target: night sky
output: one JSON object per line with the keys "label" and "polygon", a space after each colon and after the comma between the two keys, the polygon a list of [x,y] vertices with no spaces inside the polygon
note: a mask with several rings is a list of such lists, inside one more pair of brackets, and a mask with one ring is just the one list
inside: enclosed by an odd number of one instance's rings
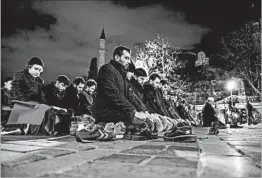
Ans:
{"label": "night sky", "polygon": [[58,74],[67,74],[71,78],[87,73],[90,60],[92,57],[97,56],[98,44],[98,39],[103,27],[105,28],[107,39],[107,60],[111,58],[112,50],[115,46],[121,44],[129,46],[135,51],[134,45],[150,39],[158,33],[162,34],[170,39],[173,44],[185,49],[192,49],[196,51],[203,50],[209,55],[219,51],[219,41],[222,36],[231,31],[238,28],[247,21],[259,19],[261,14],[261,0],[175,0],[171,1],[163,0],[159,1],[153,0],[139,0],[85,1],[30,1],[24,0],[14,1],[2,0],[1,10],[2,26],[1,32],[2,42],[2,71],[3,76],[11,75],[16,71],[23,69],[28,59],[32,56],[39,56],[44,60],[46,68],[43,76],[47,81],[55,79]]}

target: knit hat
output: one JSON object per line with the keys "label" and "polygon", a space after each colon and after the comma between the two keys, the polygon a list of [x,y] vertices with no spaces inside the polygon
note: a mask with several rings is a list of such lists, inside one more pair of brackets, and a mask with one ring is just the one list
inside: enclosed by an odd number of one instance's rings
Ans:
{"label": "knit hat", "polygon": [[66,75],[60,75],[57,79],[58,82],[60,83],[64,83],[65,85],[69,85],[70,80],[69,79]]}
{"label": "knit hat", "polygon": [[44,63],[40,58],[36,57],[32,57],[28,62],[27,66],[28,65],[39,65],[43,67],[44,67]]}

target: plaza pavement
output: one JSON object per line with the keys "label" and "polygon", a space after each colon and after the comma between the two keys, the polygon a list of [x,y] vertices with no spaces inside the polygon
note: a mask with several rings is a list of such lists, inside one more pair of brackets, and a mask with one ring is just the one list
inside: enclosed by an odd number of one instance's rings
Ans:
{"label": "plaza pavement", "polygon": [[29,136],[10,136],[6,135],[1,137],[1,176],[6,177],[33,177],[37,176],[68,177],[162,177],[261,177],[261,153],[262,127],[252,127],[254,128],[232,129],[228,129],[220,130],[219,136],[207,135],[209,128],[194,128],[198,138],[198,143],[183,143],[167,142],[160,138],[156,140],[146,141],[134,141],[120,140],[105,142],[93,141],[89,143],[77,143],[74,138],[69,136],[57,138],[53,138]]}

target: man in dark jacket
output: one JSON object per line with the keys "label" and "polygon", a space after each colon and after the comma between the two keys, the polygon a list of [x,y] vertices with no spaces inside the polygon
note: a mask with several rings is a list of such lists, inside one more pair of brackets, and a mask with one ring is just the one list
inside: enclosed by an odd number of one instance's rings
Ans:
{"label": "man in dark jacket", "polygon": [[206,102],[202,110],[203,122],[203,126],[206,127],[211,127],[212,122],[214,122],[218,121],[218,118],[215,110],[213,106],[212,106],[214,103],[214,99],[213,97],[209,97]]}
{"label": "man in dark jacket", "polygon": [[68,86],[70,81],[68,77],[64,75],[60,75],[56,80],[56,82],[52,82],[52,83],[45,86],[44,88],[44,92],[46,99],[47,104],[53,107],[54,108],[53,112],[57,115],[58,119],[55,130],[57,131],[57,135],[59,135],[68,134],[69,132],[71,117],[72,113],[66,110],[65,91]]}
{"label": "man in dark jacket", "polygon": [[99,71],[97,81],[97,95],[95,103],[95,113],[97,122],[103,122],[105,123],[112,122],[116,123],[122,121],[130,124],[135,116],[136,110],[134,106],[129,102],[127,98],[128,92],[128,83],[126,75],[128,67],[131,62],[131,50],[128,48],[123,46],[119,46],[114,49],[113,54],[113,59],[109,63],[102,66]]}
{"label": "man in dark jacket", "polygon": [[85,88],[83,92],[83,93],[86,99],[86,108],[89,113],[88,114],[92,116],[94,116],[94,103],[95,91],[97,87],[97,83],[93,80],[91,79],[86,82],[86,84]]}
{"label": "man in dark jacket", "polygon": [[130,87],[129,89],[131,93],[130,94],[128,98],[129,100],[135,107],[138,112],[143,111],[143,112],[148,111],[148,110],[143,102],[143,89],[144,91],[143,85],[147,77],[147,74],[145,70],[141,68],[137,68],[139,69],[135,69],[134,73],[134,77],[131,78],[130,83]]}
{"label": "man in dark jacket", "polygon": [[45,99],[43,91],[44,84],[44,80],[40,77],[40,75],[43,71],[43,67],[44,65],[42,60],[36,57],[32,57],[28,62],[27,67],[24,71],[18,72],[15,75],[12,82],[12,87],[11,92],[12,98],[13,100],[28,101],[33,101],[41,103],[45,103]]}
{"label": "man in dark jacket", "polygon": [[97,80],[97,95],[95,103],[95,113],[97,121],[98,122],[106,123],[111,122],[123,122],[127,124],[131,124],[134,120],[146,120],[146,115],[140,112],[137,112],[134,106],[129,102],[128,97],[129,92],[128,91],[128,80],[126,76],[128,67],[131,62],[131,50],[128,48],[123,46],[119,46],[114,49],[113,54],[113,60],[106,64],[100,68]]}
{"label": "man in dark jacket", "polygon": [[85,84],[85,81],[83,77],[76,77],[71,85],[67,88],[66,93],[65,100],[66,108],[69,109],[73,110],[74,116],[79,116],[84,114],[88,114],[88,110],[86,108],[86,101],[85,97],[82,92],[84,88]]}
{"label": "man in dark jacket", "polygon": [[169,118],[169,114],[167,110],[164,105],[164,102],[162,93],[160,90],[161,85],[160,80],[161,82],[161,77],[157,74],[152,74],[149,78],[149,82],[145,83],[144,88],[144,102],[147,107],[148,108],[150,113],[156,113],[164,116],[168,116]]}
{"label": "man in dark jacket", "polygon": [[[42,60],[37,57],[33,57],[28,61],[26,69],[20,72],[18,72],[14,75],[12,83],[12,87],[11,92],[12,100],[14,100],[27,101],[25,102],[31,101],[39,103],[45,103],[45,97],[43,92],[44,82],[44,81],[40,76],[43,71],[44,64]],[[24,131],[26,127],[27,126],[23,124],[23,125],[20,126],[22,134],[26,133]],[[40,128],[43,128],[45,124],[46,125],[51,125],[48,123],[48,119],[47,119],[43,121],[43,127]],[[39,128],[41,127],[36,127]]]}
{"label": "man in dark jacket", "polygon": [[1,130],[5,128],[10,114],[12,109],[12,102],[11,104],[12,98],[10,92],[12,85],[12,77],[8,77],[4,79],[4,85],[2,89],[1,90]]}
{"label": "man in dark jacket", "polygon": [[56,106],[62,108],[66,107],[65,106],[65,91],[66,89],[69,85],[69,79],[68,77],[64,75],[60,75],[56,80],[56,82],[53,82],[49,84],[44,87],[44,92],[46,99],[46,103],[51,106]]}

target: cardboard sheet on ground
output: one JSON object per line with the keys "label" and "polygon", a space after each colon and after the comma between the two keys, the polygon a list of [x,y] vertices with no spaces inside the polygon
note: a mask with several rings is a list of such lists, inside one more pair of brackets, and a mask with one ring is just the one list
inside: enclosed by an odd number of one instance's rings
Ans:
{"label": "cardboard sheet on ground", "polygon": [[11,113],[8,120],[7,125],[16,124],[26,124],[41,125],[45,115],[45,112],[51,107],[44,104],[39,104],[34,102],[30,102],[14,101],[15,104]]}

